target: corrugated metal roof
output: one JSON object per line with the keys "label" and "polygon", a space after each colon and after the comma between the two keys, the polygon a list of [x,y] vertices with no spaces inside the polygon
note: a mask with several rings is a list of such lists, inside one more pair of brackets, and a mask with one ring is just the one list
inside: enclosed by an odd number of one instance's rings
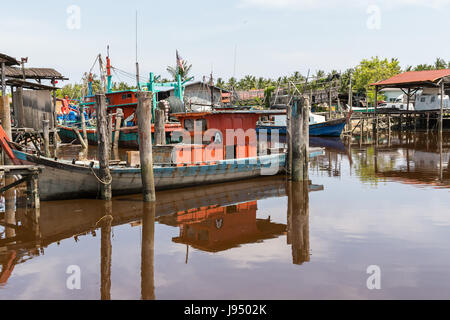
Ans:
{"label": "corrugated metal roof", "polygon": [[403,73],[395,76],[386,80],[371,84],[373,86],[383,86],[408,85],[415,84],[434,83],[442,78],[450,76],[450,69],[443,69],[441,70],[414,71],[412,71]]}

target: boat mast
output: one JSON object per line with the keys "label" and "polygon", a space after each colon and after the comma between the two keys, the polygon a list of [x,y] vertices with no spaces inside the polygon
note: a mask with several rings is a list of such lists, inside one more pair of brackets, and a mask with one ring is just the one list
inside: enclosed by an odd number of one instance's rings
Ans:
{"label": "boat mast", "polygon": [[107,47],[106,67],[107,71],[107,91],[108,93],[112,91],[112,82],[111,67],[111,63],[109,55],[109,44]]}

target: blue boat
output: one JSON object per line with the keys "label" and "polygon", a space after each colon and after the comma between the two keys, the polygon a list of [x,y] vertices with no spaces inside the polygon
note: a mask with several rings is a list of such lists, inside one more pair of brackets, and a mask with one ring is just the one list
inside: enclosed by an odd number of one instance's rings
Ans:
{"label": "blue boat", "polygon": [[[341,119],[337,119],[314,124],[310,124],[309,128],[310,128],[309,132],[310,136],[336,137],[340,137],[344,129],[347,122],[346,117]],[[268,135],[273,131],[278,130],[279,134],[285,135],[287,130],[286,126],[268,125],[259,125],[256,129],[258,133],[262,130],[267,130]]]}

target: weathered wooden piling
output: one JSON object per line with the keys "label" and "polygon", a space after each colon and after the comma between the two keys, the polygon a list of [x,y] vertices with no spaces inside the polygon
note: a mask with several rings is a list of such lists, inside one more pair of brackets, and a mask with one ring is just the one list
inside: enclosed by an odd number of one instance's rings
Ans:
{"label": "weathered wooden piling", "polygon": [[42,121],[43,127],[43,135],[44,153],[45,157],[49,158],[51,157],[50,150],[50,121],[48,120],[44,120]]}
{"label": "weathered wooden piling", "polygon": [[110,141],[108,132],[107,125],[106,102],[104,94],[97,94],[95,97],[96,101],[97,119],[98,150],[99,170],[99,176],[97,177],[100,185],[100,198],[103,200],[112,200],[112,194],[111,185],[112,179],[109,166],[110,160]]}
{"label": "weathered wooden piling", "polygon": [[11,129],[11,123],[10,106],[8,101],[8,97],[6,93],[6,63],[2,61],[1,66],[1,87],[2,95],[0,99],[0,117],[2,125],[3,128],[9,139],[11,140],[12,136]]}
{"label": "weathered wooden piling", "polygon": [[155,111],[154,135],[155,139],[155,145],[165,145],[166,140],[165,135],[165,110],[161,109],[162,108],[157,108]]}
{"label": "weathered wooden piling", "polygon": [[112,203],[109,201],[105,201],[103,211],[104,215],[99,222],[101,229],[101,284],[100,288],[101,294],[101,300],[111,300],[111,274],[112,256],[111,233],[113,217],[112,216]]}
{"label": "weathered wooden piling", "polygon": [[445,87],[444,88],[445,84],[444,79],[441,80],[440,89],[440,93],[441,97],[440,106],[439,125],[439,131],[440,137],[442,137],[443,127],[443,121],[444,105]]}
{"label": "weathered wooden piling", "polygon": [[152,97],[150,93],[146,92],[138,92],[138,101],[137,114],[138,122],[139,142],[141,173],[144,201],[147,202],[152,202],[156,201],[155,187],[153,170],[152,147],[152,139],[151,132],[152,126],[151,122],[152,118]]}
{"label": "weathered wooden piling", "polygon": [[154,272],[154,243],[155,221],[155,202],[151,203],[143,202],[143,209],[142,231],[141,252],[141,296],[142,300],[155,300]]}
{"label": "weathered wooden piling", "polygon": [[301,182],[291,182],[289,197],[291,204],[291,226],[290,228],[291,232],[292,252],[293,264],[300,265],[310,261],[309,220],[309,181],[306,180]]}
{"label": "weathered wooden piling", "polygon": [[112,146],[113,142],[113,116],[110,112],[108,115],[107,113],[107,126],[109,142],[109,146]]}
{"label": "weathered wooden piling", "polygon": [[121,128],[122,119],[124,118],[124,114],[122,109],[117,109],[116,118],[115,128],[113,146],[113,151],[115,159],[118,159],[118,154],[120,138]]}
{"label": "weathered wooden piling", "polygon": [[36,209],[40,209],[40,201],[39,190],[38,177],[38,173],[36,170],[36,172],[30,175],[27,180],[27,187],[29,198],[28,197],[28,202],[30,207]]}
{"label": "weathered wooden piling", "polygon": [[85,107],[83,106],[82,105],[80,112],[81,110],[81,122],[83,137],[84,142],[83,149],[84,147],[86,154],[88,150],[88,139],[86,127],[86,120],[84,115],[85,111]]}
{"label": "weathered wooden piling", "polygon": [[294,99],[291,112],[292,122],[291,121],[292,137],[292,173],[291,175],[292,181],[296,182],[308,180],[309,156],[309,99],[304,97],[301,97]]}
{"label": "weathered wooden piling", "polygon": [[289,104],[287,107],[287,137],[286,135],[287,141],[287,168],[286,168],[288,176],[292,176],[292,152],[293,154],[292,145],[292,106]]}

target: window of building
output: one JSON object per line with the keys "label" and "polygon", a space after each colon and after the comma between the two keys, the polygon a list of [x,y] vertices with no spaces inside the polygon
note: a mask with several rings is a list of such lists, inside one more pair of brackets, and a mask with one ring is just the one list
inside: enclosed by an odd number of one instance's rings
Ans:
{"label": "window of building", "polygon": [[184,127],[187,131],[192,132],[194,132],[194,123],[197,123],[197,127],[200,127],[202,132],[207,130],[207,123],[206,119],[192,120],[194,119],[186,119],[184,122]]}

